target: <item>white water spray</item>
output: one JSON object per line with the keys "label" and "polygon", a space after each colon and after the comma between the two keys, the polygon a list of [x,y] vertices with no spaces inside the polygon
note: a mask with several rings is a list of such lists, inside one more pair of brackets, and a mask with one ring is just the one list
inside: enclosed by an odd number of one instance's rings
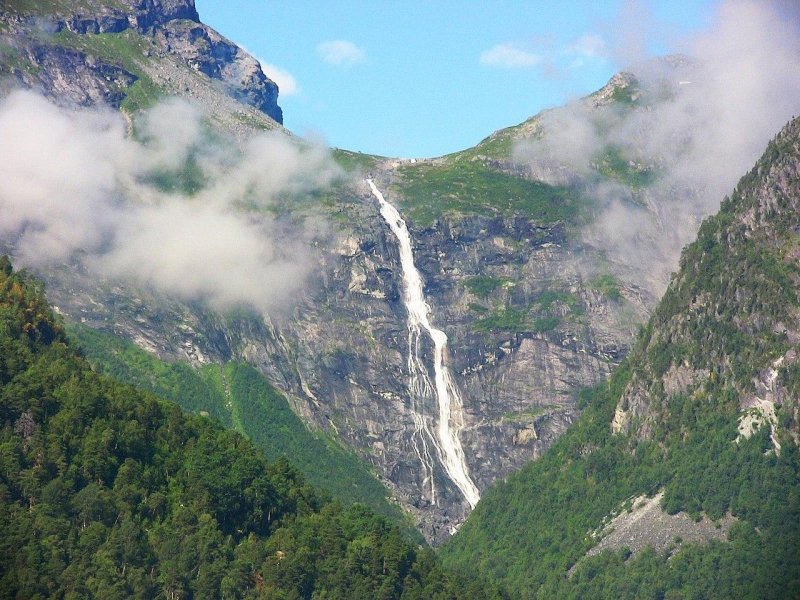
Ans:
{"label": "white water spray", "polygon": [[[422,278],[414,263],[410,235],[406,225],[396,208],[386,201],[371,179],[366,180],[380,206],[380,213],[398,239],[403,277],[403,298],[408,314],[409,348],[408,365],[411,378],[409,386],[413,404],[412,408],[417,432],[422,442],[422,451],[415,445],[416,452],[426,470],[426,479],[430,481],[432,496],[435,503],[435,486],[433,480],[433,465],[425,434],[430,438],[446,473],[474,509],[480,497],[479,491],[469,475],[459,434],[463,426],[463,404],[451,375],[444,363],[446,354],[447,338],[445,333],[431,325],[429,319],[430,308],[424,299]],[[416,408],[417,401],[431,396],[433,391],[438,405],[438,419],[435,434],[431,431],[427,421]],[[433,342],[434,350],[433,364],[434,382],[432,387],[428,371],[420,356],[420,340],[425,331]]]}

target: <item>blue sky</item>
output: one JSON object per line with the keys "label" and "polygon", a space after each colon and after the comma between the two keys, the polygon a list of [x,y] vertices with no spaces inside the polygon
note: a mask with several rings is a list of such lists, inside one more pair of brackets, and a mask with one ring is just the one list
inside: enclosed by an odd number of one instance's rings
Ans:
{"label": "blue sky", "polygon": [[437,156],[472,146],[494,130],[517,123],[547,107],[555,106],[598,89],[620,68],[642,57],[681,50],[682,40],[709,27],[717,3],[711,0],[629,1],[510,1],[456,2],[449,0],[423,1],[336,1],[196,0],[201,19],[255,55],[282,87],[279,102],[283,109],[285,125],[297,134],[320,137],[331,146],[390,156],[411,157]]}

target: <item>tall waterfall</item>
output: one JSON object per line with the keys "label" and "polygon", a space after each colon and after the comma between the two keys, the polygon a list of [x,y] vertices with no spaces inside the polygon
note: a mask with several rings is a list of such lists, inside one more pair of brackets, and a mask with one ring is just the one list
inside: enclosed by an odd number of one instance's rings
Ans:
{"label": "tall waterfall", "polygon": [[[428,443],[430,441],[446,473],[474,509],[480,497],[479,491],[469,475],[459,434],[463,426],[463,404],[449,370],[445,364],[447,337],[444,332],[432,326],[429,319],[430,309],[424,298],[422,278],[414,263],[410,235],[406,225],[396,208],[387,202],[372,180],[368,178],[367,183],[380,205],[380,213],[398,239],[403,278],[403,300],[408,312],[408,324],[409,344],[408,366],[410,375],[409,390],[412,401],[412,412],[421,446],[414,441],[416,452],[425,469],[434,502],[436,492],[433,475],[433,461]],[[434,395],[438,406],[438,416],[435,431],[431,430],[429,422],[419,409],[423,399]],[[433,342],[433,384],[420,352],[422,334],[427,334]]]}

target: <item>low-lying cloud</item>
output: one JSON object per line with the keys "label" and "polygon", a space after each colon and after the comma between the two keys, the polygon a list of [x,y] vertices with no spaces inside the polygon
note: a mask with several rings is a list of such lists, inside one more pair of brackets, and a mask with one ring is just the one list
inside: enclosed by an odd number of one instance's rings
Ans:
{"label": "low-lying cloud", "polygon": [[[636,75],[639,107],[621,111],[618,105],[594,106],[585,100],[542,114],[543,139],[520,142],[515,151],[515,160],[529,165],[536,176],[555,183],[578,180],[599,209],[599,216],[585,232],[585,240],[622,265],[633,262],[639,276],[656,295],[662,293],[683,246],[695,237],[701,219],[716,211],[722,198],[731,192],[739,178],[751,168],[771,138],[800,109],[800,36],[797,20],[788,17],[786,3],[731,1],[722,3],[709,31],[675,45],[684,49],[687,57],[670,60],[640,60],[626,70]],[[598,171],[609,158],[617,158],[617,177],[598,178]],[[633,46],[623,27],[618,41],[627,57]],[[640,188],[625,177],[648,176],[647,185]],[[623,161],[624,174],[619,172],[619,158]]]}
{"label": "low-lying cloud", "polygon": [[209,136],[197,109],[183,101],[167,101],[150,110],[137,124],[136,140],[127,135],[126,123],[119,114],[108,110],[72,110],[56,107],[34,93],[17,91],[0,103],[0,236],[11,246],[20,265],[43,267],[79,258],[94,274],[135,282],[182,299],[205,301],[218,310],[246,306],[265,312],[285,304],[304,283],[312,264],[309,249],[312,237],[319,229],[281,215],[275,203],[327,184],[339,173],[325,149],[295,142],[280,133],[260,133],[242,144]]}

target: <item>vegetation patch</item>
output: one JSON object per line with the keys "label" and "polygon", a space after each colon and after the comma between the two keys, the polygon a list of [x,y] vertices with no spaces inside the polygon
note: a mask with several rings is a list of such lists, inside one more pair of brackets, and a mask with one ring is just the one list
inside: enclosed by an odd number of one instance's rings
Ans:
{"label": "vegetation patch", "polygon": [[164,94],[163,90],[158,86],[147,76],[140,72],[137,80],[127,89],[125,98],[120,105],[122,110],[130,114],[153,107]]}
{"label": "vegetation patch", "polygon": [[507,306],[492,311],[475,321],[472,326],[474,330],[481,332],[499,332],[497,331],[520,333],[544,333],[555,329],[560,324],[560,318],[548,316],[532,319],[529,315],[530,309]]}
{"label": "vegetation patch", "polygon": [[489,308],[480,304],[474,303],[468,303],[468,307],[470,310],[479,314],[485,314],[489,312]]}
{"label": "vegetation patch", "polygon": [[505,331],[516,332],[529,331],[532,325],[531,321],[528,318],[528,311],[525,309],[520,309],[508,306],[493,311],[487,315],[477,320],[473,324],[473,328],[477,331],[484,332]]}
{"label": "vegetation patch", "polygon": [[595,290],[608,299],[616,302],[620,300],[621,298],[620,286],[618,281],[612,274],[603,274],[592,279],[590,283],[591,288]]}
{"label": "vegetation patch", "polygon": [[469,291],[480,298],[486,298],[499,288],[508,284],[512,284],[512,280],[503,277],[483,276],[474,276],[466,279],[463,283]]}
{"label": "vegetation patch", "polygon": [[627,85],[619,85],[614,88],[611,95],[613,101],[624,106],[632,106],[636,104],[641,93],[637,85],[632,84]]}
{"label": "vegetation patch", "polygon": [[541,317],[534,320],[531,329],[532,332],[537,333],[544,333],[556,329],[560,323],[560,318],[551,316],[549,317]]}
{"label": "vegetation patch", "polygon": [[495,214],[507,216],[520,215],[531,219],[543,225],[576,221],[580,215],[582,204],[577,193],[565,187],[553,186],[537,181],[531,181],[501,172],[472,161],[459,161],[445,164],[420,163],[404,165],[397,170],[402,178],[396,189],[404,199],[403,210],[418,226],[430,226],[438,218],[446,214],[453,215]]}
{"label": "vegetation patch", "polygon": [[200,166],[194,153],[191,153],[181,168],[168,170],[164,168],[159,168],[145,176],[144,181],[164,192],[169,193],[179,192],[186,195],[193,195],[200,191],[207,184],[208,179]]}
{"label": "vegetation patch", "polygon": [[4,45],[0,44],[0,74],[5,74],[14,72],[14,70],[19,70],[24,71],[30,74],[34,74],[38,72],[40,68],[37,64],[31,62],[19,49],[9,45]]}
{"label": "vegetation patch", "polygon": [[518,126],[503,129],[494,133],[480,142],[475,146],[466,150],[445,157],[452,160],[479,160],[483,159],[498,160],[511,160],[514,146],[516,140],[515,135]]}
{"label": "vegetation patch", "polygon": [[564,305],[568,307],[573,311],[579,307],[580,301],[575,295],[568,292],[547,290],[541,294],[535,299],[533,304],[537,306],[543,311],[547,311],[551,309],[553,305],[558,304]]}
{"label": "vegetation patch", "polygon": [[559,408],[559,406],[554,404],[546,404],[544,405],[535,407],[531,409],[523,411],[505,413],[502,417],[502,421],[513,422],[524,422],[532,420],[543,415],[548,414]]}
{"label": "vegetation patch", "polygon": [[208,365],[196,369],[184,362],[168,363],[115,336],[83,326],[71,326],[70,333],[97,370],[177,403],[184,409],[198,414],[205,413],[248,437],[272,461],[286,455],[315,484],[327,490],[344,503],[360,502],[399,522],[404,520],[404,516],[397,506],[387,501],[387,490],[355,455],[326,434],[309,430],[291,410],[285,397],[273,387],[252,367],[244,363],[230,363],[224,366]]}
{"label": "vegetation patch", "polygon": [[622,184],[635,189],[647,187],[656,181],[656,172],[650,167],[629,159],[624,153],[622,149],[616,146],[609,146],[597,159],[597,171],[603,176],[617,181]]}
{"label": "vegetation patch", "polygon": [[334,148],[332,154],[334,161],[347,172],[365,172],[373,169],[386,159],[383,157],[346,150]]}

